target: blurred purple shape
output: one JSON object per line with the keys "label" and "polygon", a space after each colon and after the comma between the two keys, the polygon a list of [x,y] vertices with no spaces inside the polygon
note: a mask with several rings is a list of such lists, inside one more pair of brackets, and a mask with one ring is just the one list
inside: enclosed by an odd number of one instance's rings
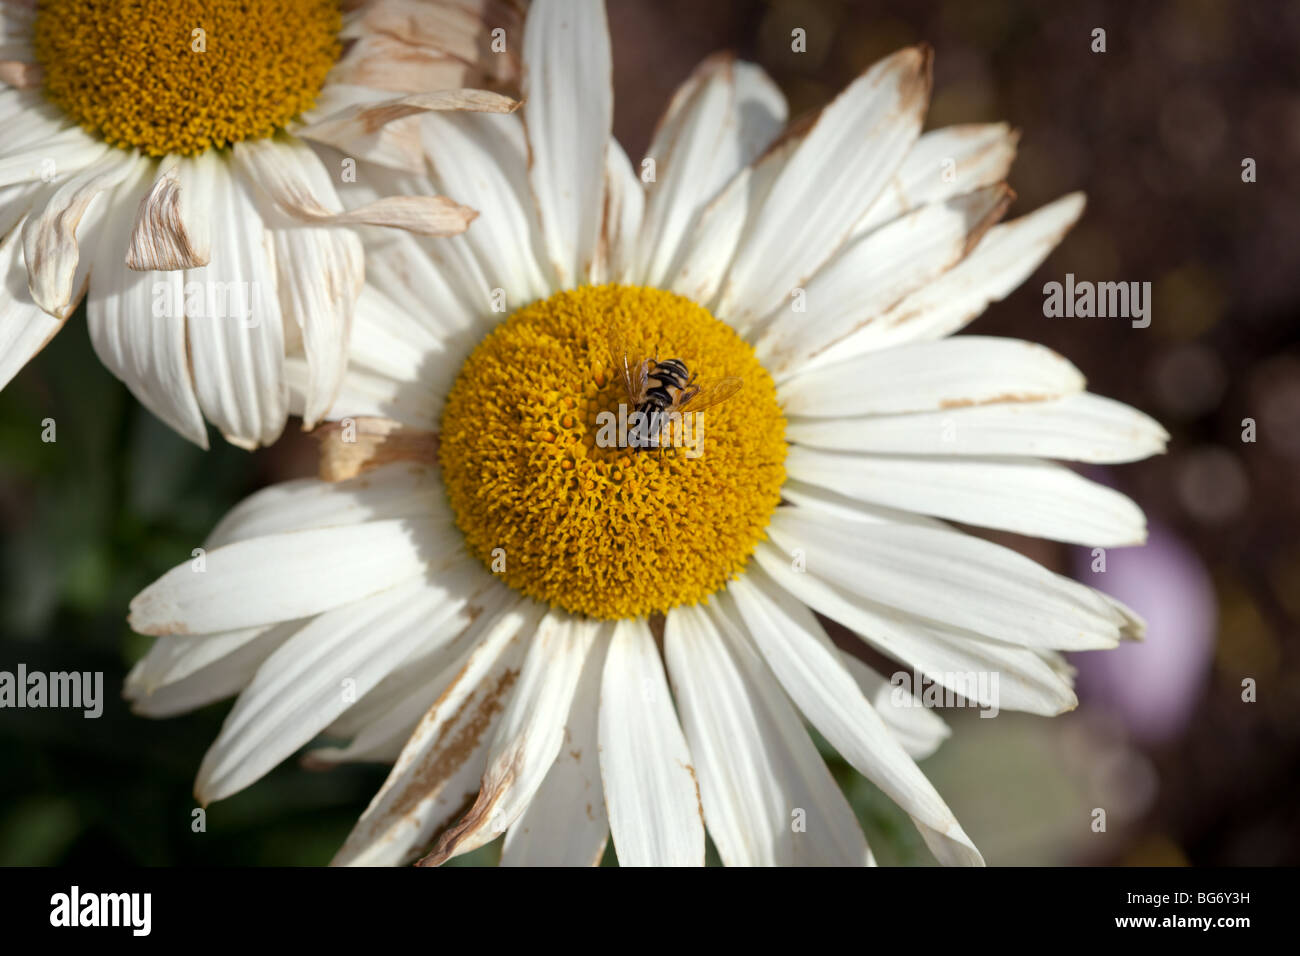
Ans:
{"label": "blurred purple shape", "polygon": [[1177,535],[1160,525],[1152,524],[1145,547],[1106,549],[1106,572],[1093,572],[1094,557],[1091,549],[1071,549],[1077,579],[1121,600],[1148,621],[1145,641],[1125,643],[1113,650],[1073,654],[1071,659],[1078,669],[1078,697],[1085,707],[1109,709],[1120,717],[1136,739],[1149,743],[1162,743],[1176,737],[1186,725],[1200,700],[1210,672],[1217,629],[1217,608],[1212,581],[1200,559]]}

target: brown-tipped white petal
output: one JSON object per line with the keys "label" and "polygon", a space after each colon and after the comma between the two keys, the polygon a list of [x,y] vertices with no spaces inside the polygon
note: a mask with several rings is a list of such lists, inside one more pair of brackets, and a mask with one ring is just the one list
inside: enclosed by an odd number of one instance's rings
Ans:
{"label": "brown-tipped white petal", "polygon": [[688,746],[674,711],[672,699],[655,642],[645,619],[619,620],[609,646],[602,679],[599,724],[601,774],[611,830],[620,866],[703,866],[705,850],[705,833],[698,785]]}
{"label": "brown-tipped white petal", "polygon": [[1078,393],[1086,386],[1084,376],[1069,361],[1045,346],[1014,339],[967,335],[954,338],[908,344],[882,351],[867,352],[847,360],[798,373],[780,384],[777,394],[787,414],[812,418],[878,415],[939,411],[1006,401],[1042,401]]}
{"label": "brown-tipped white petal", "polygon": [[265,193],[281,212],[298,222],[319,225],[367,225],[392,227],[427,236],[453,235],[464,231],[478,213],[444,196],[400,196],[384,197],[355,209],[342,211],[333,195],[321,189],[317,172],[324,173],[319,160],[305,143],[297,140],[283,141],[265,139],[240,142],[233,151],[237,164]]}
{"label": "brown-tipped white petal", "polygon": [[608,839],[609,829],[600,777],[598,745],[598,715],[600,687],[609,633],[600,634],[586,658],[565,726],[565,740],[543,783],[522,814],[506,833],[500,862],[502,866],[595,866],[601,861]]}
{"label": "brown-tipped white petal", "polygon": [[223,164],[218,164],[215,180],[213,213],[226,227],[214,233],[210,265],[185,272],[184,305],[195,388],[201,410],[229,442],[248,449],[272,443],[281,433],[288,417],[288,388],[284,373],[284,330],[277,288],[272,239],[249,192]]}
{"label": "brown-tipped white petal", "polygon": [[686,248],[702,210],[740,170],[754,160],[784,126],[787,110],[783,95],[761,69],[752,64],[737,61],[728,53],[707,58],[675,93],[646,154],[655,164],[655,179],[647,185],[646,217],[638,255],[637,282],[660,286],[682,268]]}
{"label": "brown-tipped white petal", "polygon": [[950,270],[1003,213],[1012,199],[1010,191],[1002,184],[920,208],[845,246],[804,286],[801,297],[787,300],[776,309],[756,345],[757,354],[774,376],[781,378],[805,366],[859,328],[873,322],[904,297]]}
{"label": "brown-tipped white petal", "polygon": [[160,161],[154,181],[149,191],[140,201],[126,254],[127,268],[141,271],[190,269],[208,265],[211,255],[210,216],[217,165],[221,160],[210,150],[195,157],[169,155]]}
{"label": "brown-tipped white petal", "polygon": [[303,626],[263,663],[226,718],[221,731],[203,759],[195,786],[195,795],[203,805],[227,797],[253,783],[310,740],[374,686],[471,599],[465,592],[469,577],[453,570],[432,581],[417,579],[376,596],[320,615]]}
{"label": "brown-tipped white petal", "polygon": [[104,192],[110,191],[135,169],[132,156],[114,153],[76,174],[58,188],[39,211],[34,210],[22,228],[24,260],[27,268],[29,290],[34,302],[57,318],[68,318],[84,290],[76,281],[79,273],[83,281],[88,270],[77,268],[82,261],[81,246],[88,240],[94,224],[88,213]]}
{"label": "brown-tipped white petal", "polygon": [[462,661],[453,681],[446,687],[416,727],[390,773],[333,860],[333,865],[396,865],[413,859],[437,833],[476,794],[495,726],[517,680],[527,640],[534,632],[543,609],[522,599],[498,619],[492,619]]}
{"label": "brown-tipped white petal", "polygon": [[564,742],[565,726],[585,661],[600,628],[599,622],[574,619],[561,612],[552,612],[543,619],[531,641],[515,690],[498,724],[476,800],[467,813],[441,836],[431,853],[419,862],[423,866],[435,866],[487,843],[506,831],[520,817],[543,782]]}
{"label": "brown-tipped white petal", "polygon": [[861,692],[811,611],[760,574],[735,581],[719,599],[719,610],[738,612],[753,640],[785,690],[803,714],[848,763],[873,782],[913,818],[924,839],[943,864],[983,865],[982,858],[947,806]]}
{"label": "brown-tipped white petal", "polygon": [[853,812],[783,692],[749,642],[715,606],[676,607],[667,614],[664,639],[665,655],[697,771],[708,832],[727,866],[779,866],[800,865],[855,866],[871,864],[871,855]]}
{"label": "brown-tipped white petal", "polygon": [[1004,123],[949,126],[923,134],[905,157],[888,189],[881,194],[863,219],[855,227],[851,239],[863,235],[918,207],[974,191],[1004,181],[1015,156],[1018,134]]}
{"label": "brown-tipped white petal", "polygon": [[[766,541],[755,549],[755,563],[786,591],[817,612],[844,625],[881,653],[917,669],[929,679],[984,706],[1053,716],[1078,706],[1069,677],[1057,671],[1038,653],[1042,648],[1018,646],[980,637],[969,630],[938,624],[927,618],[906,614],[831,583],[808,571],[795,571],[790,556]],[[991,675],[998,675],[995,701]],[[989,675],[981,687],[978,675]]]}
{"label": "brown-tipped white petal", "polygon": [[27,276],[22,253],[22,226],[25,221],[25,216],[0,241],[0,387],[7,385],[29,360],[37,354],[59,330],[66,320],[53,317],[31,301],[27,289]]}
{"label": "brown-tipped white petal", "polygon": [[154,163],[139,157],[131,176],[106,197],[106,212],[93,253],[94,280],[86,295],[86,320],[92,344],[102,363],[125,384],[137,400],[177,432],[203,449],[208,447],[208,433],[196,395],[188,353],[183,272],[140,272],[128,270],[123,263],[138,201],[147,188]]}
{"label": "brown-tipped white petal", "polygon": [[305,617],[357,601],[452,562],[459,543],[456,529],[441,522],[404,518],[269,535],[224,546],[176,566],[138,594],[131,602],[128,624],[139,633],[159,635],[224,631]]}
{"label": "brown-tipped white petal", "polygon": [[924,286],[898,303],[888,312],[824,355],[829,362],[908,342],[938,339],[953,334],[982,313],[991,302],[999,301],[1025,281],[1057,245],[1083,212],[1085,204],[1083,193],[1072,193],[1017,219],[991,227],[973,251],[940,278]]}
{"label": "brown-tipped white petal", "polygon": [[926,47],[912,47],[901,51],[873,66],[823,110],[781,172],[742,243],[724,287],[720,311],[726,320],[741,328],[774,310],[804,284],[838,249],[881,192],[919,134],[930,91],[931,51]]}
{"label": "brown-tipped white petal", "polygon": [[503,95],[482,90],[456,89],[422,93],[374,102],[353,104],[319,118],[295,131],[298,136],[333,146],[350,156],[417,173],[424,171],[425,155],[421,148],[419,124],[410,118],[426,113],[449,111],[508,113],[518,108],[519,102]]}
{"label": "brown-tipped white petal", "polygon": [[600,228],[608,141],[611,135],[613,102],[611,50],[604,4],[599,0],[536,0],[529,9],[524,38],[526,125],[532,162],[530,176],[539,212],[546,251],[562,288],[587,282],[596,254]]}

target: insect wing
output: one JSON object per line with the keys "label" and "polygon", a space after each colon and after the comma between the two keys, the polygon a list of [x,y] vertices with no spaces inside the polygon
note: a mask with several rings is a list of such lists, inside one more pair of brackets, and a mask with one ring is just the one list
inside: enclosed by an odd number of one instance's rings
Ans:
{"label": "insect wing", "polygon": [[646,367],[644,361],[635,357],[639,353],[633,349],[630,343],[630,336],[626,325],[618,316],[612,316],[606,332],[611,363],[624,386],[631,404],[636,405],[642,400],[646,382]]}
{"label": "insect wing", "polygon": [[698,412],[725,402],[741,390],[743,383],[741,378],[733,376],[703,385],[681,408],[682,412]]}

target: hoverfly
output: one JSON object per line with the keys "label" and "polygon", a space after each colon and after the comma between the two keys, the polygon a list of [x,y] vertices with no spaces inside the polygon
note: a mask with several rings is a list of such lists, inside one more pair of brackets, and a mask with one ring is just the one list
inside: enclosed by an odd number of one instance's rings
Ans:
{"label": "hoverfly", "polygon": [[740,377],[730,376],[708,383],[701,383],[679,357],[661,361],[656,358],[639,357],[643,350],[634,348],[624,322],[615,317],[611,319],[607,332],[608,346],[612,363],[623,384],[630,406],[642,415],[643,426],[636,448],[659,447],[659,435],[672,414],[683,415],[702,411],[726,401],[740,391],[743,381]]}

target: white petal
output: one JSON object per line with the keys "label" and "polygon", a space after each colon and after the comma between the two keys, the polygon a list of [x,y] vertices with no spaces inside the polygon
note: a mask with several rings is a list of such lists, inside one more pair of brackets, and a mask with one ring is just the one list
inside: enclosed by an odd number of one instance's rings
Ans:
{"label": "white petal", "polygon": [[542,249],[540,227],[530,191],[527,167],[527,147],[519,117],[468,113],[429,116],[422,123],[422,134],[439,189],[449,195],[464,198],[481,214],[464,239],[486,271],[488,289],[502,288],[512,309],[549,294],[552,280],[539,265],[538,250]]}
{"label": "white petal", "polygon": [[347,367],[354,305],[364,280],[364,263],[361,242],[355,234],[335,229],[313,228],[280,228],[273,231],[276,261],[281,264],[278,279],[280,307],[285,318],[300,330],[308,373],[302,413],[304,428],[311,428],[324,418],[338,399]]}
{"label": "white petal", "polygon": [[407,518],[269,535],[227,545],[175,567],[133,598],[129,623],[140,634],[178,634],[223,631],[304,617],[354,602],[446,565],[454,556],[458,531],[439,522]]}
{"label": "white petal", "polygon": [[[1050,716],[1072,709],[1078,704],[1069,682],[1032,649],[984,639],[968,631],[913,616],[867,599],[809,573],[792,570],[790,559],[768,543],[761,543],[754,554],[757,563],[780,587],[823,615],[844,624],[879,651],[913,667],[937,683],[957,691],[987,707],[992,706]],[[980,694],[979,675],[998,675],[997,698]]]}
{"label": "white petal", "polygon": [[625,152],[615,139],[611,138],[608,143],[605,186],[605,196],[600,241],[598,245],[597,264],[592,280],[630,282],[633,274],[636,255],[636,243],[642,226],[645,198],[644,189]]}
{"label": "white petal", "polygon": [[877,319],[907,295],[950,269],[1004,211],[1012,199],[1008,188],[998,185],[920,208],[845,246],[806,284],[801,298],[788,300],[775,311],[755,347],[765,366],[779,379],[803,367],[837,343]]}
{"label": "white petal", "polygon": [[798,374],[779,385],[778,396],[785,411],[792,415],[831,417],[941,410],[1008,400],[1035,401],[1081,392],[1085,383],[1082,374],[1067,360],[1044,346],[1019,340],[976,336],[962,336],[933,342],[921,342],[866,354]]}
{"label": "white petal", "polygon": [[59,132],[47,139],[42,138],[21,149],[12,145],[0,155],[0,186],[40,181],[48,182],[52,176],[71,173],[89,166],[109,153],[111,147],[92,137],[81,128],[73,126]]}
{"label": "white petal", "polygon": [[677,720],[661,660],[646,621],[620,620],[611,639],[602,679],[599,722],[600,768],[610,825],[620,866],[703,866],[705,850],[705,834],[698,786],[686,741]]}
{"label": "white petal", "polygon": [[[95,138],[70,122],[66,114],[46,98],[42,91],[0,87],[0,121],[5,123],[6,136],[0,144],[0,158],[13,157],[48,143],[72,137],[76,133],[82,141],[96,143]],[[49,182],[54,174],[70,172],[67,167],[51,167],[44,181]],[[100,142],[101,149],[106,145]]]}
{"label": "white petal", "polygon": [[1144,543],[1146,536],[1145,516],[1129,497],[1056,464],[1029,458],[959,458],[846,454],[794,445],[789,450],[785,466],[791,477],[869,502],[980,526],[1089,546],[1124,546]]}
{"label": "white petal", "polygon": [[303,626],[267,659],[231,711],[203,761],[195,787],[196,797],[204,804],[230,796],[251,784],[311,739],[399,664],[408,654],[468,601],[468,577],[448,572],[434,584],[418,581],[390,589],[381,595],[324,613]]}
{"label": "white petal", "polygon": [[912,817],[926,841],[941,862],[980,866],[983,860],[947,806],[871,706],[841,662],[839,654],[808,609],[775,586],[761,587],[761,578],[744,577],[734,582],[719,603],[728,608],[732,598],[761,653],[804,715],[849,764],[871,780]]}
{"label": "white petal", "polygon": [[[824,865],[865,865],[872,859],[855,816],[794,711],[762,661],[726,617],[697,606],[675,608],[666,616],[665,654],[698,776],[706,823],[723,863],[729,866]],[[795,826],[801,817],[806,829]]]}
{"label": "white petal", "polygon": [[425,154],[421,151],[418,123],[408,117],[437,115],[438,111],[468,110],[495,113],[510,113],[519,106],[518,102],[502,95],[484,90],[456,89],[418,93],[403,97],[350,103],[333,112],[314,110],[311,122],[295,131],[298,136],[334,146],[355,157],[418,173],[424,170]]}
{"label": "white petal", "polygon": [[505,835],[500,863],[504,866],[595,866],[601,861],[608,839],[609,829],[600,777],[598,745],[598,718],[600,687],[608,635],[598,639],[587,655],[565,726],[565,741],[546,777],[526,809]]}
{"label": "white petal", "polygon": [[920,47],[905,49],[873,66],[825,108],[781,172],[741,246],[723,290],[721,312],[740,329],[778,306],[795,288],[803,285],[838,249],[881,191],[918,135],[930,90],[930,50]]}
{"label": "white petal", "polygon": [[793,419],[787,426],[787,438],[799,444],[839,451],[933,455],[996,456],[1029,456],[1098,463],[1135,461],[1163,451],[1169,435],[1153,419],[1119,402],[1085,393],[1050,401],[1011,401],[916,414],[827,419]]}
{"label": "white petal", "polygon": [[864,235],[913,209],[1001,182],[1005,179],[1015,155],[1018,134],[1004,123],[949,126],[923,134],[908,153],[889,185],[854,229],[853,238]]}
{"label": "white petal", "polygon": [[148,695],[160,687],[178,682],[226,657],[275,627],[293,628],[302,622],[286,622],[285,624],[248,628],[211,634],[189,635],[169,635],[156,639],[147,654],[135,664],[124,683],[124,696],[130,699]]}
{"label": "white petal", "polygon": [[195,157],[184,157],[174,154],[164,157],[158,165],[153,185],[139,204],[126,255],[126,265],[140,271],[190,269],[208,265],[211,255],[211,212],[214,182],[220,160],[215,152],[207,151]]}
{"label": "white petal", "polygon": [[360,238],[350,230],[301,224],[275,199],[274,190],[284,190],[324,210],[338,210],[342,206],[322,162],[302,142],[270,140],[236,151],[237,164],[253,190],[266,189],[258,210],[272,237],[279,305],[287,325],[285,334],[296,333],[308,368],[301,409],[304,428],[311,428],[330,410],[338,395],[346,368],[355,306],[364,281],[364,261]]}
{"label": "white petal", "polygon": [[204,546],[209,551],[234,542],[278,533],[350,525],[375,520],[445,516],[444,492],[434,472],[405,463],[395,463],[370,470],[363,476],[336,482],[328,482],[315,479],[300,479],[268,486],[241,501],[225,515],[207,537]]}
{"label": "white petal", "polygon": [[137,168],[132,156],[114,154],[73,175],[57,189],[41,209],[28,217],[22,228],[24,255],[32,299],[49,313],[65,319],[79,303],[88,269],[78,267],[82,259],[81,248],[93,234],[94,218],[88,214],[97,203],[102,209],[104,193],[110,192]]}
{"label": "white petal", "polygon": [[856,521],[879,523],[905,524],[951,530],[952,526],[936,519],[910,512],[862,502],[823,487],[788,478],[781,488],[782,498],[789,503],[821,512],[828,515]]}
{"label": "white petal", "polygon": [[356,209],[342,210],[334,199],[328,175],[310,146],[298,139],[243,140],[234,147],[233,154],[236,163],[246,175],[260,186],[271,201],[287,216],[301,223],[319,225],[366,225],[392,227],[427,236],[455,235],[463,231],[478,213],[446,197],[422,195],[383,197]]}
{"label": "white petal", "polygon": [[53,317],[32,302],[27,286],[27,275],[22,252],[22,225],[25,219],[21,219],[0,242],[0,387],[7,385],[29,360],[37,354],[59,330],[66,320]]}
{"label": "white petal", "polygon": [[923,705],[919,697],[897,685],[848,652],[840,651],[840,660],[859,687],[862,693],[909,756],[918,761],[932,755],[951,734],[951,729],[937,713]]}
{"label": "white petal", "polygon": [[[367,288],[382,290],[383,297],[401,308],[375,318],[385,321],[399,337],[411,326],[417,325],[439,336],[455,333],[475,333],[474,345],[502,316],[492,314],[491,285],[466,237],[456,237],[436,243],[422,242],[409,234],[389,232],[367,238]],[[368,297],[364,289],[358,304],[359,314],[366,310]],[[436,309],[429,309],[430,302],[439,303]]]}
{"label": "white petal", "polygon": [[808,123],[791,126],[755,161],[738,172],[714,199],[703,208],[679,270],[670,283],[670,289],[708,307],[726,322],[733,318],[722,312],[717,299],[740,240],[751,231],[755,220],[782,171],[804,140]]}
{"label": "white petal", "polygon": [[529,601],[520,601],[468,652],[455,679],[438,698],[416,728],[388,776],[333,861],[333,865],[394,865],[413,859],[437,832],[477,791],[495,724],[519,674],[518,668],[528,639],[534,632],[543,609]]}
{"label": "white petal", "polygon": [[26,184],[15,184],[0,188],[0,237],[7,236],[14,227],[31,209],[34,202],[43,191],[41,188]]}
{"label": "white petal", "polygon": [[141,403],[174,430],[203,449],[208,447],[207,429],[200,409],[191,372],[183,294],[184,276],[182,272],[141,272],[128,269],[123,260],[130,238],[137,202],[148,184],[147,173],[152,164],[139,160],[134,175],[113,192],[93,257],[94,280],[88,289],[86,318],[92,344],[102,363],[118,377]]}
{"label": "white petal", "polygon": [[[185,713],[232,696],[243,690],[269,656],[303,626],[303,621],[291,621],[269,627],[256,629],[256,636],[232,648],[227,646],[224,653],[181,677],[159,685],[148,692],[130,683],[124,695],[132,701],[132,713],[152,718],[166,718]],[[199,642],[221,638],[217,635],[198,635],[193,638],[194,643],[192,653],[173,662],[174,667],[187,668],[204,653]],[[155,643],[155,650],[160,643],[176,640],[166,636]],[[226,632],[227,638],[235,632]]]}
{"label": "white petal", "polygon": [[477,799],[464,817],[447,830],[421,865],[438,865],[455,856],[482,846],[501,835],[520,817],[541,786],[564,742],[565,726],[588,653],[601,627],[599,622],[576,619],[554,611],[545,616],[532,639],[516,687],[497,726]]}
{"label": "white petal", "polygon": [[1027,215],[992,227],[972,252],[939,279],[918,290],[824,356],[828,362],[906,342],[932,340],[953,334],[982,313],[989,303],[1001,300],[1029,277],[1055,247],[1083,212],[1084,196],[1074,192]]}
{"label": "white petal", "polygon": [[349,738],[347,747],[316,748],[304,756],[304,764],[316,770],[352,761],[372,761],[393,765],[419,722],[445,689],[457,681],[470,653],[517,603],[516,595],[498,581],[486,587],[475,599],[475,608],[483,607],[475,618],[465,609],[447,620],[409,657],[324,731],[325,736]]}
{"label": "white petal", "polygon": [[706,59],[676,92],[657,129],[646,156],[655,162],[655,180],[648,185],[645,220],[635,275],[640,284],[660,286],[682,267],[682,258],[701,210],[743,166],[747,166],[778,132],[786,120],[786,103],[777,86],[755,65],[737,62],[731,54],[719,54]]}
{"label": "white petal", "polygon": [[281,434],[288,415],[288,391],[284,376],[284,332],[277,292],[273,242],[249,194],[229,171],[219,164],[215,178],[213,215],[225,224],[214,233],[210,266],[186,271],[185,308],[194,380],[200,408],[229,441],[250,448],[271,443]]}
{"label": "white petal", "polygon": [[538,206],[547,253],[561,287],[577,286],[587,280],[597,251],[606,160],[606,144],[611,134],[613,101],[611,52],[604,4],[598,0],[536,0],[530,6],[524,34],[525,100],[524,116],[532,161],[530,176]]}
{"label": "white petal", "polygon": [[1120,617],[1089,588],[1052,572],[1019,553],[960,532],[907,525],[851,522],[800,508],[780,508],[773,517],[769,530],[773,541],[789,554],[801,549],[813,574],[879,603],[1009,643],[1073,650],[1114,647],[1118,642]]}
{"label": "white petal", "polygon": [[[388,419],[409,427],[426,429],[438,419],[438,403],[428,389],[422,390],[418,383],[394,380],[386,375],[376,375],[361,369],[351,369],[345,375],[337,398],[327,417],[332,420],[369,418]],[[305,359],[291,358],[286,361],[286,375],[290,388],[290,409],[295,414],[305,414],[305,394],[308,387],[309,372]]]}

